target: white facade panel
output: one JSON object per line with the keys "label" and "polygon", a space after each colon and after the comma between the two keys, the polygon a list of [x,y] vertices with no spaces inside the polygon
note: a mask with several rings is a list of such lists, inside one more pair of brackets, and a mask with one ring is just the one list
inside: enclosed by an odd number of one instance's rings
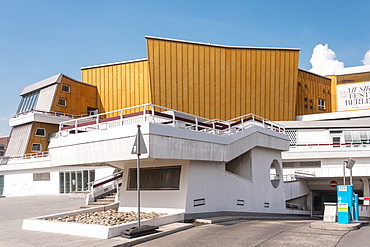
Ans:
{"label": "white facade panel", "polygon": [[54,98],[55,94],[58,84],[54,84],[42,89],[41,89],[36,106],[35,110],[50,112]]}
{"label": "white facade panel", "polygon": [[14,156],[23,155],[25,154],[28,143],[29,142],[24,140],[29,140],[33,124],[29,123],[21,126],[13,127],[11,134],[11,137],[8,144],[6,151],[5,156]]}
{"label": "white facade panel", "polygon": [[297,131],[297,143],[300,144],[314,144],[329,143],[329,140],[327,136],[325,136],[325,132],[327,132],[323,129],[319,129],[307,130],[304,129],[302,130]]}

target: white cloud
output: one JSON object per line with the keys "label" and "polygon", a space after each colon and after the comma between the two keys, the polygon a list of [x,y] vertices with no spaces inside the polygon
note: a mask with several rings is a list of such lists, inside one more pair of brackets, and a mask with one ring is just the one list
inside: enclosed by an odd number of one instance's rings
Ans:
{"label": "white cloud", "polygon": [[0,121],[5,121],[5,122],[9,121],[10,118],[5,117],[0,115]]}
{"label": "white cloud", "polygon": [[361,60],[361,62],[365,65],[370,65],[370,50],[368,50],[364,56],[364,60]]}
{"label": "white cloud", "polygon": [[321,44],[317,44],[313,50],[313,52],[310,61],[312,68],[308,71],[310,71],[317,74],[324,75],[332,75],[336,69],[339,69],[344,68],[344,63],[337,60],[336,57],[335,52],[328,48],[328,44],[323,45]]}

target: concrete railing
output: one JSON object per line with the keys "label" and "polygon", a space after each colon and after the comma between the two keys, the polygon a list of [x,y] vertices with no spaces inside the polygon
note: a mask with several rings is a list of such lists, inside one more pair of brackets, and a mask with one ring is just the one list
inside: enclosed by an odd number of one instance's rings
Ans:
{"label": "concrete railing", "polygon": [[33,153],[23,154],[25,155],[8,156],[4,156],[0,157],[0,164],[3,165],[7,164],[9,160],[18,160],[33,159],[37,158],[48,157],[49,155],[49,154],[46,150],[46,152]]}
{"label": "concrete railing", "polygon": [[18,113],[12,116],[14,118],[15,118],[27,115],[33,113],[38,113],[50,116],[65,117],[71,118],[74,119],[83,117],[88,116],[87,114],[81,115],[75,115],[59,112],[54,112],[52,111],[50,112],[38,110],[29,110],[31,111],[27,111],[19,113]]}
{"label": "concrete railing", "polygon": [[353,148],[359,148],[370,149],[370,144],[369,142],[365,142],[357,143],[352,142],[350,143],[334,143],[336,144],[330,143],[311,143],[307,144],[303,143],[295,144],[290,144],[290,146],[289,147],[293,149],[322,149],[326,147],[327,148],[334,149]]}
{"label": "concrete railing", "polygon": [[216,135],[226,136],[253,126],[259,126],[277,132],[285,132],[285,128],[283,126],[256,115],[254,114],[249,114],[226,121],[218,120],[212,120],[177,111],[167,108],[151,104],[145,104],[100,114],[61,122],[59,128],[58,137],[65,137],[71,134],[77,134],[85,132],[104,130],[129,124],[135,124],[143,122],[149,122],[163,124],[167,124],[177,128],[181,128],[210,133]]}

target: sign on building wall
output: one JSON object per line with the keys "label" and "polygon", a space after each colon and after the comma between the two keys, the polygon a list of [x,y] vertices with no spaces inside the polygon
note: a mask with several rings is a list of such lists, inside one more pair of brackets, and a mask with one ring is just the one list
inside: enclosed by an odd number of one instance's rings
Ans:
{"label": "sign on building wall", "polygon": [[338,107],[338,111],[354,110],[359,109],[365,109],[370,108],[370,82],[366,82],[362,83],[350,84],[342,85],[338,85],[337,88]]}

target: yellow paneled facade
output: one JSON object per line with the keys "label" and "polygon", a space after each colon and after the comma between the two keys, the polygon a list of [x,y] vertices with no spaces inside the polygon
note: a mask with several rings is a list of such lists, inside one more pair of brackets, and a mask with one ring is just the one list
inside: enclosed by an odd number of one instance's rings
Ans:
{"label": "yellow paneled facade", "polygon": [[147,45],[148,59],[82,68],[82,81],[97,86],[98,92],[98,107],[101,112],[107,112],[146,103],[151,103],[208,118],[231,119],[251,112],[272,120],[293,120],[296,112],[299,49],[236,47],[223,46],[151,37],[147,37]]}
{"label": "yellow paneled facade", "polygon": [[[67,77],[63,76],[61,83],[58,84],[51,110],[51,111],[56,112],[61,112],[66,114],[77,115],[85,115],[88,113],[87,110],[89,108],[97,108],[97,87],[84,83],[79,82]],[[69,87],[69,91],[65,90]],[[65,102],[65,104],[62,103]]]}
{"label": "yellow paneled facade", "polygon": [[98,103],[99,112],[107,112],[129,107],[148,103],[152,103],[151,99],[149,78],[148,63],[146,59],[144,60],[140,60],[128,62],[106,65],[90,68],[82,68],[82,81],[96,86],[98,91]]}
{"label": "yellow paneled facade", "polygon": [[147,37],[148,58],[150,75],[152,103],[207,118],[231,119],[251,112],[272,120],[292,120],[295,115],[295,94],[297,87],[297,74],[299,50],[295,49],[229,47]]}
{"label": "yellow paneled facade", "polygon": [[[296,95],[297,97],[296,115],[301,115],[322,113],[331,112],[332,108],[332,104],[331,100],[332,96],[331,83],[331,79],[321,76],[299,69],[298,72],[298,86]],[[320,103],[324,102],[324,107],[319,107],[319,99]]]}
{"label": "yellow paneled facade", "polygon": [[[59,130],[59,126],[58,124],[54,124],[44,123],[34,122],[36,123],[33,123],[31,132],[27,147],[25,153],[33,153],[44,152],[48,150],[48,142],[49,134],[54,133],[55,133]],[[35,144],[41,144],[41,150],[39,151],[33,151],[32,149],[32,145]],[[42,131],[37,132],[38,128],[39,129],[44,130]],[[43,131],[44,135],[40,135]]]}

